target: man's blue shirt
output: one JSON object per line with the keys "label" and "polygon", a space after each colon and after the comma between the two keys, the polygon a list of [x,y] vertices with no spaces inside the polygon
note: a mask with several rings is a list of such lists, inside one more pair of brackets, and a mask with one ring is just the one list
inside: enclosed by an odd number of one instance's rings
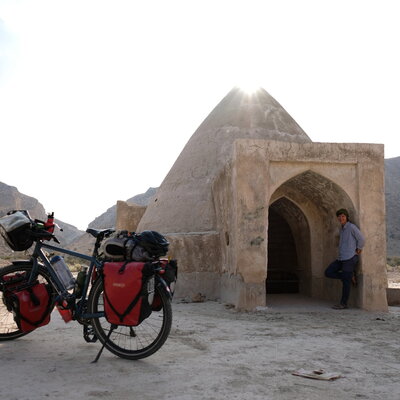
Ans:
{"label": "man's blue shirt", "polygon": [[362,249],[365,243],[364,237],[356,225],[355,225],[350,222],[346,222],[346,224],[341,228],[340,232],[339,253],[339,258],[337,258],[341,261],[351,259],[356,253],[356,249]]}

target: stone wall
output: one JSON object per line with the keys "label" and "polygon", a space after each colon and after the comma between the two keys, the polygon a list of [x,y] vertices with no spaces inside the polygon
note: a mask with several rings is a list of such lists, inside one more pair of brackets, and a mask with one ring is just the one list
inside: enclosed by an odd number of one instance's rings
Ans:
{"label": "stone wall", "polygon": [[165,234],[170,244],[168,256],[178,260],[178,279],[176,287],[175,297],[193,300],[204,298],[216,300],[220,298],[220,269],[221,261],[220,236],[218,232],[210,231],[211,232],[191,233],[179,233]]}
{"label": "stone wall", "polygon": [[[169,249],[168,256],[178,260],[178,270],[179,278],[176,286],[175,295],[176,298],[186,298],[190,300],[203,299],[218,299],[220,296],[220,271],[221,259],[220,234],[214,230],[209,232],[171,233],[159,232],[165,235],[170,244]],[[136,231],[146,207],[132,204],[122,201],[117,201],[117,210],[116,229],[121,230]]]}
{"label": "stone wall", "polygon": [[139,223],[146,209],[146,206],[142,206],[134,204],[130,204],[124,201],[117,201],[116,222],[116,230],[126,230],[130,232],[136,232]]}
{"label": "stone wall", "polygon": [[308,263],[311,297],[338,300],[341,283],[324,278],[325,267],[336,257],[338,228],[335,211],[343,206],[349,209],[354,221],[364,233],[367,241],[359,268],[359,288],[352,293],[352,305],[371,310],[386,310],[386,261],[383,146],[368,144],[306,143],[302,144],[240,139],[235,142],[231,162],[222,170],[213,187],[218,225],[234,232],[235,244],[226,250],[224,260],[229,260],[229,265],[222,265],[231,277],[223,281],[228,293],[234,288],[238,292],[236,305],[241,308],[252,308],[254,304],[262,305],[269,301],[264,286],[267,275],[268,207],[282,197],[294,203],[301,211],[309,224],[310,248],[303,253],[303,263]]}
{"label": "stone wall", "polygon": [[[167,232],[159,229],[171,242],[169,255],[178,260],[179,274],[176,297],[221,299],[234,305],[240,309],[253,309],[257,306],[269,305],[265,282],[268,276],[268,218],[270,206],[285,219],[293,233],[298,261],[297,270],[301,293],[317,299],[327,299],[337,302],[340,296],[341,282],[325,278],[324,270],[337,256],[339,226],[335,214],[336,209],[344,207],[350,211],[352,221],[358,225],[366,238],[366,243],[358,270],[359,287],[352,290],[350,305],[368,310],[387,311],[386,284],[386,255],[383,146],[370,144],[293,143],[262,140],[238,139],[233,144],[230,157],[213,180],[210,194],[216,226],[216,230],[196,232]],[[126,225],[121,222],[130,220],[128,210],[123,204],[118,220],[126,230]],[[139,222],[139,216],[132,219],[133,226]]]}

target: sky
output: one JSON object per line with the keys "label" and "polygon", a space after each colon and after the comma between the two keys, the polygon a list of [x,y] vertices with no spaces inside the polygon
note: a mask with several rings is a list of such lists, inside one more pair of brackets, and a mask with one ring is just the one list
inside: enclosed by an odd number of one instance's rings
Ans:
{"label": "sky", "polygon": [[54,211],[56,218],[82,229],[119,200],[126,200],[153,187],[159,186],[193,133],[213,109],[233,87],[262,87],[282,105],[314,142],[384,143],[385,159],[400,156],[399,140],[400,128],[400,29],[398,0],[262,0],[143,1],[101,0],[0,0],[0,181],[38,199],[48,212]]}

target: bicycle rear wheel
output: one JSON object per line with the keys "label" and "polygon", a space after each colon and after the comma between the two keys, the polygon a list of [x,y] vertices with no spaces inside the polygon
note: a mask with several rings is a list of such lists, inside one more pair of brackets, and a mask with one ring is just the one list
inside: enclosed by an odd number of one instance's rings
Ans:
{"label": "bicycle rear wheel", "polygon": [[[114,354],[122,358],[134,360],[144,358],[149,356],[156,352],[165,342],[170,332],[172,321],[172,311],[170,301],[165,292],[156,286],[156,291],[159,295],[161,300],[161,307],[160,311],[153,311],[152,314],[139,325],[134,327],[120,326],[113,330],[109,339],[107,339],[111,326],[104,317],[92,319],[92,324],[98,338],[105,347]],[[103,282],[99,278],[95,283],[90,293],[88,301],[88,309],[89,313],[104,313],[103,292]]]}
{"label": "bicycle rear wheel", "polygon": [[[8,278],[17,274],[24,274],[28,277],[32,270],[32,265],[28,263],[17,263],[1,268],[0,269],[0,341],[16,339],[27,334],[27,333],[21,331],[15,321],[12,311],[9,311],[6,306],[3,292]],[[41,283],[49,284],[52,289],[53,288],[48,275],[44,269],[39,267],[39,271],[37,279]],[[51,307],[49,313],[54,308],[54,303]],[[54,300],[54,295],[52,297]]]}

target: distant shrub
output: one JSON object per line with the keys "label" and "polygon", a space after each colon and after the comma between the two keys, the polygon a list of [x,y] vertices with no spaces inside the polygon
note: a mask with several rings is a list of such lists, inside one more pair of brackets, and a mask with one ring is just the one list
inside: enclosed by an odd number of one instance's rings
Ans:
{"label": "distant shrub", "polygon": [[388,257],[387,260],[387,264],[391,267],[395,267],[393,268],[400,267],[400,257]]}

